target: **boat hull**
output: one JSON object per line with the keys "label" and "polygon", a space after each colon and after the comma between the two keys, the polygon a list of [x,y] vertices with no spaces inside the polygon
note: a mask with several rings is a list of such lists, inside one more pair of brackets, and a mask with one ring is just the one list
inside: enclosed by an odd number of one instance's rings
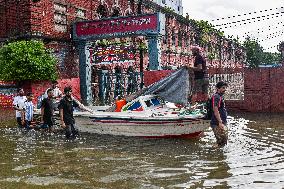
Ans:
{"label": "boat hull", "polygon": [[153,138],[191,138],[200,136],[201,133],[209,127],[209,123],[207,120],[199,119],[172,119],[168,120],[164,119],[152,119],[130,118],[101,117],[96,117],[88,116],[90,117],[82,116],[76,116],[76,122],[80,131],[83,132],[102,134],[116,135],[121,136],[131,136]]}

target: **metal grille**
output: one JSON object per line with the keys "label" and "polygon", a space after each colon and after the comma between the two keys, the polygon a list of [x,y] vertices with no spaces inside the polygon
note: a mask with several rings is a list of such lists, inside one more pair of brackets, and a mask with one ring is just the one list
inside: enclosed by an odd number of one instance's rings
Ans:
{"label": "metal grille", "polygon": [[93,104],[96,105],[108,105],[112,104],[117,97],[120,96],[124,97],[125,96],[134,93],[143,88],[144,83],[143,82],[143,72],[137,72],[133,70],[132,70],[130,66],[127,71],[123,73],[122,70],[100,70],[93,72],[93,97],[94,101]]}

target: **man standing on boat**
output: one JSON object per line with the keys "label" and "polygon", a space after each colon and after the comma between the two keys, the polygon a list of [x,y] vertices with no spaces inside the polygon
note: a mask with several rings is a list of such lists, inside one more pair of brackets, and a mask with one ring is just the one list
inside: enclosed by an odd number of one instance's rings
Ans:
{"label": "man standing on boat", "polygon": [[191,98],[191,102],[193,105],[198,101],[202,101],[204,102],[208,100],[209,96],[208,97],[208,92],[209,80],[207,72],[206,62],[204,58],[201,54],[201,48],[197,46],[193,46],[191,49],[192,53],[195,59],[194,60],[194,65],[193,67],[189,67],[189,70],[192,70],[194,74],[194,81],[192,94]]}
{"label": "man standing on boat", "polygon": [[224,98],[223,96],[225,93],[228,86],[228,84],[222,81],[219,81],[216,85],[216,93],[212,96],[211,101],[212,105],[213,113],[210,124],[216,138],[218,147],[224,147],[227,143],[228,136],[227,135],[227,125],[226,127],[227,121],[227,112],[225,106]]}
{"label": "man standing on boat", "polygon": [[73,110],[78,107],[83,110],[88,111],[91,113],[93,113],[93,111],[89,109],[82,104],[78,101],[73,98],[71,94],[72,94],[72,88],[70,87],[66,87],[65,86],[64,91],[65,96],[61,99],[58,107],[59,111],[62,128],[65,129],[65,134],[67,139],[73,139],[80,135],[79,134],[77,127],[75,123],[75,120],[73,116]]}

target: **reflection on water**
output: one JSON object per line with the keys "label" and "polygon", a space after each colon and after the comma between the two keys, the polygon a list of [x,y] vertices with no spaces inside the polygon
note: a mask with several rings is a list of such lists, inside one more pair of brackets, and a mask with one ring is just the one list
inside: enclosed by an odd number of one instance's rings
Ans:
{"label": "reflection on water", "polygon": [[67,141],[62,134],[44,135],[37,132],[21,132],[14,128],[4,128],[0,129],[1,152],[0,157],[0,188],[25,188],[29,189],[38,188],[116,188],[235,188],[284,188],[284,160],[283,156],[284,146],[284,115],[278,115],[250,114],[248,115],[236,115],[230,119],[229,128],[229,144],[223,149],[212,149],[215,139],[210,129],[205,134],[204,138],[191,140],[130,138],[87,134],[83,133],[80,139],[73,141]]}

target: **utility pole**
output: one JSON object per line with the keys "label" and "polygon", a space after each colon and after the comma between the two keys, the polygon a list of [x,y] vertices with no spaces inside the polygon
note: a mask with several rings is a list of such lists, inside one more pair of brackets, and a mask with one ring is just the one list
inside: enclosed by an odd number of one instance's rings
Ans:
{"label": "utility pole", "polygon": [[280,43],[277,47],[278,51],[280,51],[281,55],[281,62],[284,67],[284,41],[283,41],[281,42]]}

